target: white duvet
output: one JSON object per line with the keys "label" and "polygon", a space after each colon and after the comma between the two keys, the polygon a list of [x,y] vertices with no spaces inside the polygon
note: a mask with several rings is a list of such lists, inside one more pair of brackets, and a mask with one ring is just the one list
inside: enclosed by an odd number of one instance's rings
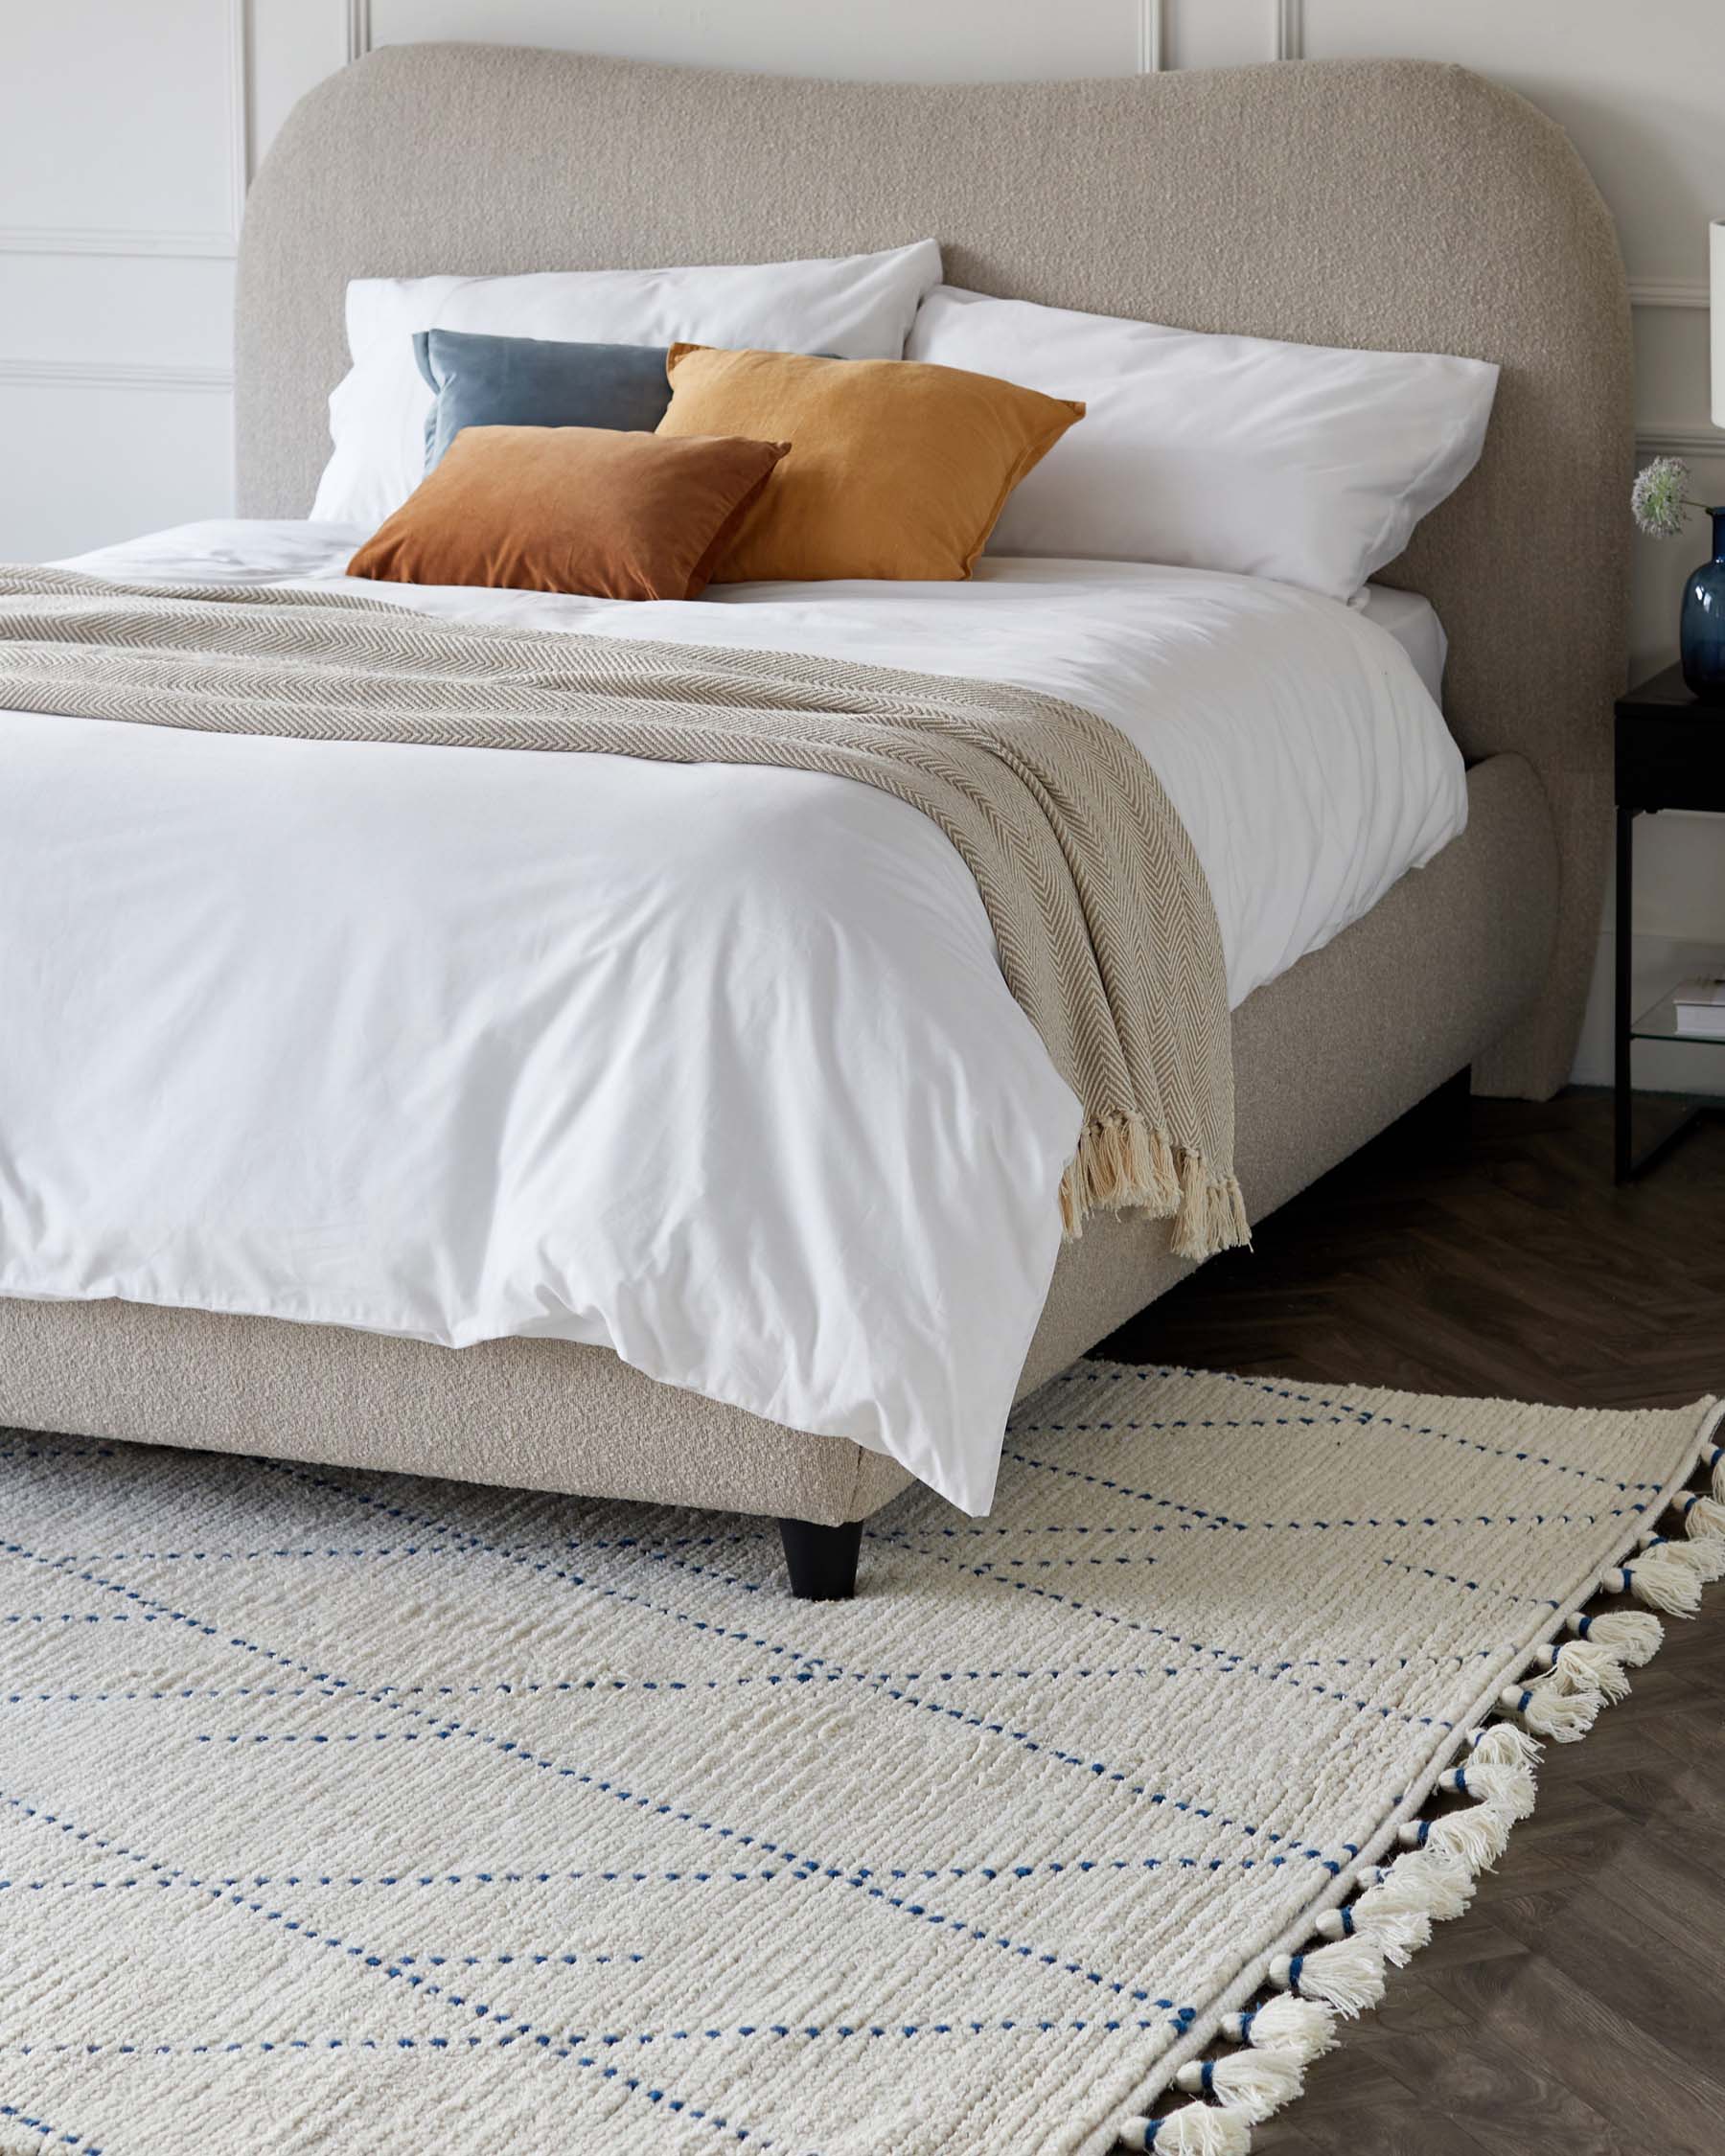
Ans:
{"label": "white duvet", "polygon": [[[1056,1192],[1080,1109],[1003,983],[976,885],[934,825],[875,790],[812,774],[570,755],[290,742],[10,713],[0,716],[0,1294],[127,1299],[378,1329],[447,1345],[529,1333],[608,1345],[653,1377],[889,1454],[972,1513],[990,1504],[1004,1419],[1059,1248]],[[1463,827],[1461,760],[1408,651],[1431,662],[1438,642],[1430,611],[1401,601],[1392,625],[1285,585],[1194,570],[985,558],[973,584],[719,586],[701,603],[629,605],[516,593],[353,585],[430,611],[599,633],[794,650],[1024,683],[1090,707],[1138,743],[1184,817],[1216,899],[1233,1003],[1338,932]],[[223,522],[188,527],[72,563],[111,576],[196,582],[334,580],[360,533],[324,524]]]}

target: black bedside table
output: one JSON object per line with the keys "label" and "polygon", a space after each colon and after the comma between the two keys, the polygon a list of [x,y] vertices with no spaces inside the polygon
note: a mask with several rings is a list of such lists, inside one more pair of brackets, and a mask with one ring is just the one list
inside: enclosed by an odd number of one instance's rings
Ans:
{"label": "black bedside table", "polygon": [[1725,1051],[1725,1041],[1676,1032],[1674,1012],[1668,998],[1638,1018],[1632,1015],[1630,972],[1633,890],[1633,836],[1636,815],[1672,807],[1725,813],[1725,703],[1698,701],[1687,688],[1679,667],[1674,664],[1621,698],[1616,704],[1615,753],[1617,822],[1615,1053],[1615,1178],[1619,1183],[1630,1182],[1646,1171],[1703,1118],[1725,1112],[1709,1104],[1695,1107],[1640,1158],[1633,1153],[1631,1128],[1631,1054],[1636,1039],[1672,1040]]}

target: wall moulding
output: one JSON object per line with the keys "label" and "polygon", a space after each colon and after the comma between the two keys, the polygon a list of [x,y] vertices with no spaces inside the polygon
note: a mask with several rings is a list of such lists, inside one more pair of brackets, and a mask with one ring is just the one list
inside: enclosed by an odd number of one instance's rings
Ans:
{"label": "wall moulding", "polygon": [[[1163,0],[1138,0],[1138,69],[1140,74],[1162,72],[1166,63],[1165,24]],[[356,4],[369,6],[369,0],[356,0]]]}
{"label": "wall moulding", "polygon": [[220,11],[223,66],[223,149],[229,214],[227,226],[218,230],[67,226],[0,226],[0,253],[130,256],[189,259],[231,258],[236,252],[251,172],[252,140],[249,51],[249,15],[247,0],[223,0]]}
{"label": "wall moulding", "polygon": [[232,369],[149,363],[0,357],[0,389],[9,387],[113,389],[228,394],[233,388]]}
{"label": "wall moulding", "polygon": [[1629,279],[1629,293],[1632,305],[1653,309],[1707,309],[1710,304],[1710,289],[1705,280],[1640,279]]}
{"label": "wall moulding", "polygon": [[[1138,68],[1140,73],[1160,72],[1168,66],[1168,13],[1173,0],[1138,0]],[[1278,60],[1303,57],[1303,0],[1270,0],[1270,40],[1268,57]],[[350,0],[350,7],[369,9],[369,0]]]}
{"label": "wall moulding", "polygon": [[1635,446],[1638,457],[1667,455],[1701,459],[1725,460],[1725,430],[1703,423],[1689,424],[1654,421],[1636,427]]}

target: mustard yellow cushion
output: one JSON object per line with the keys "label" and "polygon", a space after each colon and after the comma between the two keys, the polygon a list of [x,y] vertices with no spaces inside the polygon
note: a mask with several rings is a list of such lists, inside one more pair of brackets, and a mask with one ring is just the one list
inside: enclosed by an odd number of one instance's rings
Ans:
{"label": "mustard yellow cushion", "polygon": [[713,568],[714,581],[865,579],[956,580],[968,578],[1012,490],[1084,412],[1085,406],[978,374],[916,361],[851,360],[676,344],[667,355],[672,400],[657,430],[660,436],[724,435],[789,442],[792,449],[770,485],[740,520]]}

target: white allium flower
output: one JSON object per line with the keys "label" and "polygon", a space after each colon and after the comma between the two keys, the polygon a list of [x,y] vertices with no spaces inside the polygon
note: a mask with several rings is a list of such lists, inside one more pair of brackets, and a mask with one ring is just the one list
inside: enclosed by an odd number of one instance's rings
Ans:
{"label": "white allium flower", "polygon": [[1696,506],[1687,501],[1686,493],[1690,475],[1686,464],[1679,458],[1664,456],[1653,459],[1637,476],[1632,487],[1631,507],[1636,523],[1643,532],[1655,538],[1668,538],[1680,535],[1688,507]]}

